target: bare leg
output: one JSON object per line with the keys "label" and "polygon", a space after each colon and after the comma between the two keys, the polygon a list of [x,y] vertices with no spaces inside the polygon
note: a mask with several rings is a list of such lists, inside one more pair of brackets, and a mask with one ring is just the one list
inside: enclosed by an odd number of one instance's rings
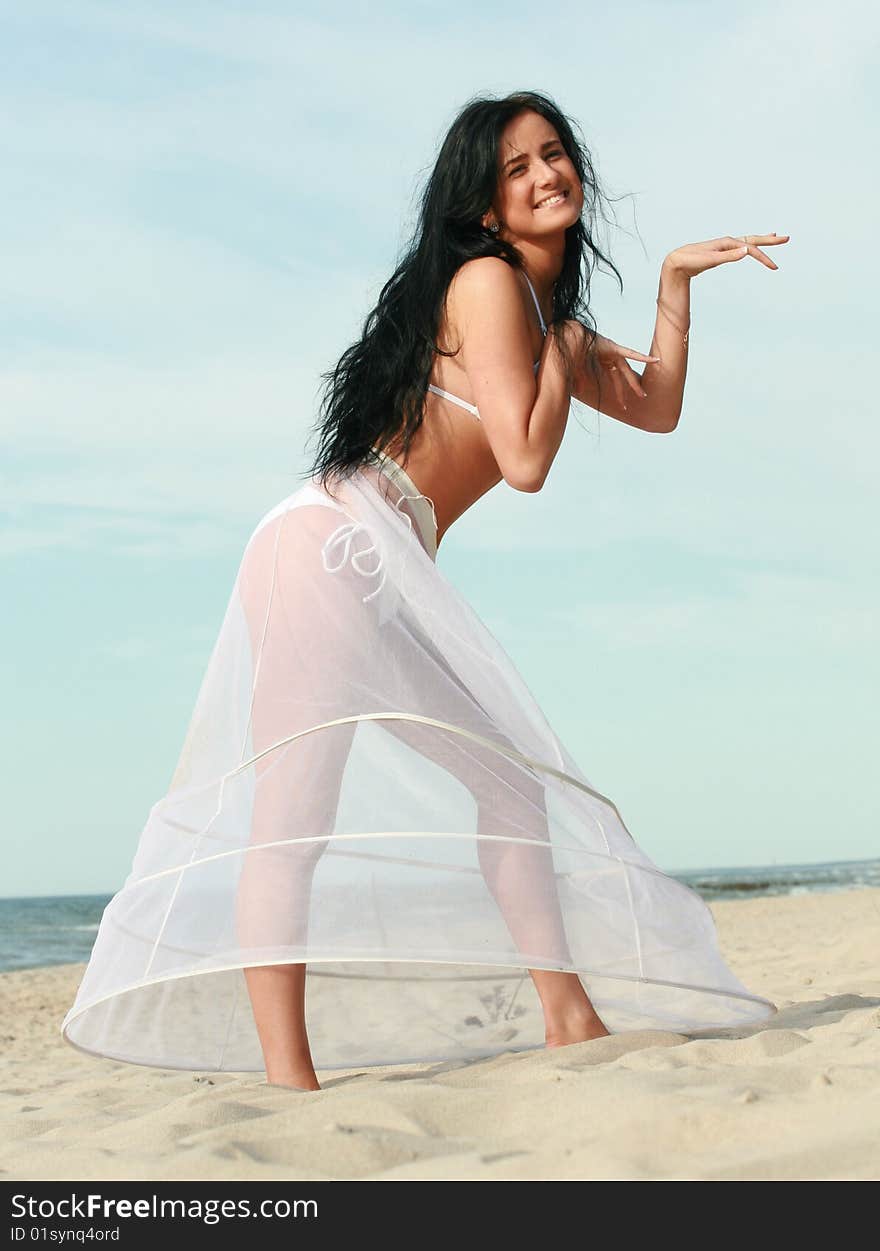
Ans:
{"label": "bare leg", "polygon": [[[492,750],[412,722],[390,720],[382,723],[384,728],[454,775],[470,790],[478,806],[477,834],[539,840],[535,845],[485,837],[477,839],[477,852],[482,874],[517,947],[525,956],[538,953],[565,966],[571,962],[557,891],[548,832],[544,785],[533,771]],[[557,1047],[610,1034],[594,1008],[576,972],[528,968],[544,1012],[546,1046]],[[500,742],[497,729],[489,725],[478,728],[488,737]],[[473,706],[468,709],[469,728],[475,728]]]}
{"label": "bare leg", "polygon": [[[352,723],[309,733],[279,751],[275,768],[258,772],[252,822],[252,851],[248,851],[239,884],[237,904],[238,935],[242,950],[258,953],[307,949],[313,875],[328,843],[323,836],[333,833],[345,766],[355,729]],[[249,967],[244,971],[269,1082],[310,1090],[321,1089],[313,1067],[305,1020],[306,962]],[[264,759],[271,762],[275,752]]]}
{"label": "bare leg", "polygon": [[[271,751],[256,762],[249,851],[244,854],[236,901],[236,924],[239,947],[253,958],[277,959],[278,951],[306,950],[313,876],[334,826],[344,772],[355,728],[353,723],[307,733]],[[288,614],[283,600],[308,589],[307,583],[318,556],[310,526],[337,522],[335,516],[322,509],[306,510],[312,516],[282,517],[256,536],[243,567],[240,591],[250,630],[255,666],[251,727],[254,756],[323,719],[317,674],[311,689],[315,706],[303,707],[295,668],[314,645],[315,618],[301,607]],[[256,964],[243,970],[269,1083],[304,1090],[320,1090],[310,1050],[305,1017],[306,962]],[[334,655],[333,629],[352,611],[341,578],[326,585],[325,595],[336,594],[341,601],[323,622],[325,657]],[[334,674],[325,660],[327,684],[332,687]]]}
{"label": "bare leg", "polygon": [[245,973],[256,1025],[265,1062],[267,1080],[272,1084],[306,1090],[321,1090],[313,1067],[305,1021],[306,964],[284,965],[246,968]]}
{"label": "bare leg", "polygon": [[[539,952],[563,965],[572,963],[557,894],[547,819],[544,783],[530,767],[524,767],[505,755],[449,734],[406,722],[387,721],[385,728],[452,773],[469,789],[478,806],[477,833],[543,840],[544,847],[477,838],[478,859],[485,881],[520,952]],[[576,973],[528,968],[544,1012],[546,1046],[555,1047],[609,1035]],[[514,747],[496,728],[480,703],[427,637],[419,642],[424,656],[432,658],[435,678],[441,681],[440,706],[447,705],[453,687],[461,693],[461,724],[503,746]],[[422,689],[408,693],[413,711],[422,704],[427,715],[432,713],[430,692]]]}
{"label": "bare leg", "polygon": [[545,1044],[549,1048],[567,1045],[609,1035],[609,1031],[595,1010],[581,983],[577,974],[560,971],[536,970],[529,971],[541,1001],[545,1023]]}
{"label": "bare leg", "polygon": [[[541,952],[563,964],[571,962],[553,874],[552,851],[547,847],[478,840],[479,861],[485,878],[519,950]],[[609,1035],[608,1030],[594,1008],[576,973],[528,968],[543,1009],[546,1047],[556,1047]],[[507,830],[517,837],[535,837],[546,833],[546,813],[542,787],[537,782],[534,788],[528,787],[528,801],[516,800],[521,811],[525,803],[534,825],[534,832],[529,836],[519,823],[511,824],[510,800],[496,801],[490,810],[480,807],[478,821],[479,832],[499,834]]]}

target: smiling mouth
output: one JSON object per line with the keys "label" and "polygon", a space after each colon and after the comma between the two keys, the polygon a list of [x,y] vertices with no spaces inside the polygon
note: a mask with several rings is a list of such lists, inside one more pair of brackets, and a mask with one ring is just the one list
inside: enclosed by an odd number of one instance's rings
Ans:
{"label": "smiling mouth", "polygon": [[545,207],[551,207],[556,204],[564,202],[568,195],[568,190],[558,193],[555,192],[553,196],[547,197],[535,206],[535,210]]}

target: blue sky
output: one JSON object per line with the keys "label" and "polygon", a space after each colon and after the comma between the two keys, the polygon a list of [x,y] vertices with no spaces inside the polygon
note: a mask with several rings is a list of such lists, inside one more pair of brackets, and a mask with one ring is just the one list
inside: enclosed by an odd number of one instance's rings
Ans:
{"label": "blue sky", "polygon": [[245,542],[261,515],[300,484],[321,375],[353,340],[412,227],[415,197],[457,108],[476,91],[546,90],[581,126],[618,216],[603,238],[626,282],[598,275],[591,300],[602,333],[647,352],[662,258],[677,245],[726,233],[789,232],[774,273],[753,261],[720,267],[693,280],[689,373],[681,422],[672,437],[646,435],[577,405],[544,491],[526,496],[500,484],[449,531],[438,561],[511,655],[560,736],[595,786],[614,797],[637,842],[665,869],[876,856],[879,805],[871,782],[877,744],[876,396],[871,391],[877,323],[876,166],[878,10],[868,3],[762,3],[482,4],[54,3],[2,4],[5,61],[0,94],[0,148],[3,160],[0,385],[2,446],[6,804],[6,895],[112,891],[121,886],[150,806],[166,791]]}

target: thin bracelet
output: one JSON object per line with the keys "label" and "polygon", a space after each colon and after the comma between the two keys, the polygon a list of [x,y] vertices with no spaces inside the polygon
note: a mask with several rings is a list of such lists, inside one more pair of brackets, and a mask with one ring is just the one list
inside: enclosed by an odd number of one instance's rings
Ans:
{"label": "thin bracelet", "polygon": [[[682,330],[675,319],[671,317],[669,313],[666,309],[660,297],[657,297],[656,303],[661,310],[680,333],[682,333]],[[683,335],[683,343],[687,346],[690,327],[690,323],[689,321],[687,330]]]}

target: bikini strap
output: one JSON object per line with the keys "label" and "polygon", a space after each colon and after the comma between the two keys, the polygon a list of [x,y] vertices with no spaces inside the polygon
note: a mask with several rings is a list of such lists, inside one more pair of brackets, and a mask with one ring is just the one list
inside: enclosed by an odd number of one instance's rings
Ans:
{"label": "bikini strap", "polygon": [[428,390],[445,398],[455,404],[469,411],[476,416],[480,417],[476,406],[440,388],[433,384],[428,384]]}
{"label": "bikini strap", "polygon": [[542,332],[546,336],[547,329],[535,291],[527,273],[523,270],[524,275],[533,299],[539,319]]}

